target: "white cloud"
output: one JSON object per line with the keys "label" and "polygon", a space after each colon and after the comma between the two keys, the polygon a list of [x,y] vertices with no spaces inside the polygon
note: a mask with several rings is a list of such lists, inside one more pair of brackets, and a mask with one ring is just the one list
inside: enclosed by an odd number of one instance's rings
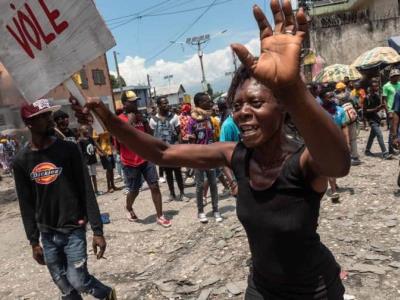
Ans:
{"label": "white cloud", "polygon": [[[121,75],[125,80],[128,85],[147,84],[147,73],[152,77],[152,86],[158,87],[167,85],[169,83],[164,78],[165,75],[171,74],[174,76],[171,83],[177,84],[182,83],[187,90],[201,89],[201,72],[199,59],[196,53],[182,62],[178,62],[166,61],[162,59],[158,60],[150,66],[146,66],[146,59],[137,56],[133,57],[129,56],[119,65]],[[231,48],[229,46],[225,48],[217,50],[211,53],[205,53],[203,58],[206,77],[207,81],[211,83],[224,80],[226,72],[232,71],[233,67]],[[244,44],[253,54],[258,55],[259,51],[259,39],[255,38]]]}

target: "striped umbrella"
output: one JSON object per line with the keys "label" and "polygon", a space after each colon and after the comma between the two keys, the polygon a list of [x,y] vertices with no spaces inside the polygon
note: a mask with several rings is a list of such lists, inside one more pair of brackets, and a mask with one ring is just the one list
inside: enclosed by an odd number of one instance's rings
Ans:
{"label": "striped umbrella", "polygon": [[374,68],[382,68],[388,65],[398,63],[400,62],[400,56],[393,48],[389,47],[377,47],[373,49],[366,52],[362,54],[353,62],[352,66],[353,66],[360,70],[366,70]]}
{"label": "striped umbrella", "polygon": [[349,77],[350,80],[357,80],[362,78],[362,76],[358,71],[357,69],[353,67],[348,65],[339,64],[335,64],[326,67],[318,74],[313,78],[314,83],[315,82],[322,83],[326,83],[343,81],[345,77]]}

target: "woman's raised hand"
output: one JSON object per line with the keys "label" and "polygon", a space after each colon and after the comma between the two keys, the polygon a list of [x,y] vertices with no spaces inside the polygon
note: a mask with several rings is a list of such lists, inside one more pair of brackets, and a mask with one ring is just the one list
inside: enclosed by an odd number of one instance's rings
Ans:
{"label": "woman's raised hand", "polygon": [[240,44],[234,44],[231,46],[243,64],[247,66],[252,72],[254,77],[261,82],[274,91],[278,92],[282,89],[291,85],[300,79],[300,58],[302,43],[308,31],[306,16],[302,8],[297,12],[296,17],[293,13],[290,0],[284,0],[282,7],[279,0],[271,0],[271,9],[274,15],[275,29],[273,30],[267,19],[261,9],[256,4],[253,8],[254,16],[258,24],[260,31],[261,52],[258,60],[249,52],[247,48]]}

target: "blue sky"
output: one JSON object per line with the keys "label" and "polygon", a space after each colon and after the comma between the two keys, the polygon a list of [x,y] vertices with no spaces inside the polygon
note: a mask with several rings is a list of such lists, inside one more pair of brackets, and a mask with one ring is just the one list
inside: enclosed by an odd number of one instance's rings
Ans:
{"label": "blue sky", "polygon": [[[166,75],[173,74],[173,84],[182,83],[188,90],[195,91],[201,89],[200,67],[195,49],[186,45],[175,44],[155,57],[163,48],[169,45],[169,41],[185,42],[186,38],[207,33],[211,34],[212,39],[204,48],[205,71],[208,81],[215,85],[214,89],[219,90],[226,89],[230,79],[225,76],[225,72],[233,69],[232,58],[227,48],[233,41],[245,44],[252,42],[253,46],[258,35],[257,26],[252,15],[252,5],[257,4],[263,8],[268,7],[267,15],[270,15],[269,0],[171,0],[96,0],[96,4],[117,42],[117,46],[113,49],[108,53],[110,70],[115,72],[115,66],[112,54],[112,50],[119,52],[118,58],[122,76],[126,79],[128,84],[145,83],[145,74],[149,73],[152,79],[152,84],[156,86],[168,85],[167,81],[162,78]],[[190,10],[199,7],[203,8],[178,14],[159,15],[184,10]],[[135,17],[130,23],[118,27],[117,26]],[[205,14],[192,26],[193,22],[203,13]],[[133,17],[111,20],[129,15]],[[142,18],[137,18],[137,12],[141,12]],[[186,30],[188,31],[180,38],[176,38]],[[215,5],[206,10],[213,2]],[[224,34],[220,34],[223,30],[227,30]]]}

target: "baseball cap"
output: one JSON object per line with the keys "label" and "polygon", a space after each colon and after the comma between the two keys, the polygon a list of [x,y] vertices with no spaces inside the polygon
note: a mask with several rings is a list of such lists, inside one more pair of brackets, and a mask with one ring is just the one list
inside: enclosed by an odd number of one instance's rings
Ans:
{"label": "baseball cap", "polygon": [[392,69],[390,72],[389,76],[390,78],[396,76],[400,76],[400,70],[395,68],[396,69]]}
{"label": "baseball cap", "polygon": [[140,97],[138,97],[134,91],[126,91],[126,100],[132,102],[140,99]]}
{"label": "baseball cap", "polygon": [[336,85],[336,89],[339,90],[347,88],[346,87],[346,85],[342,82],[338,82]]}
{"label": "baseball cap", "polygon": [[31,104],[27,103],[26,103],[21,106],[20,113],[23,120],[29,119],[31,118],[47,112],[54,112],[60,109],[62,107],[59,105],[51,106],[49,100],[47,99],[40,99]]}

